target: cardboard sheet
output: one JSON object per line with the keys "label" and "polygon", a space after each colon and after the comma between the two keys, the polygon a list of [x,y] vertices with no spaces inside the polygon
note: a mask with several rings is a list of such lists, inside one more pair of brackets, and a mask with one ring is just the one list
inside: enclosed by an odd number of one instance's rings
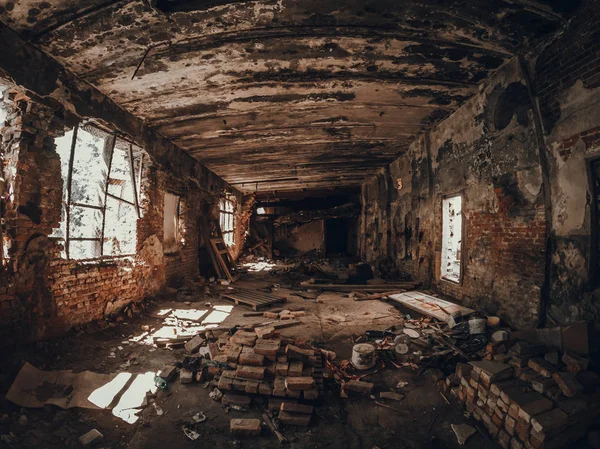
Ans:
{"label": "cardboard sheet", "polygon": [[6,398],[18,405],[29,408],[41,408],[45,405],[50,404],[66,409],[76,407],[95,409],[100,408],[88,400],[89,396],[97,389],[111,382],[117,376],[113,374],[100,374],[87,371],[74,374],[71,370],[63,371],[42,371],[27,362],[22,368],[7,394]]}
{"label": "cardboard sheet", "polygon": [[22,368],[7,394],[6,398],[17,405],[28,408],[40,408],[46,405],[55,405],[64,409],[75,407],[112,410],[113,415],[122,419],[126,422],[132,424],[137,421],[138,415],[147,403],[146,398],[147,392],[156,393],[156,387],[154,381],[155,373],[149,372],[138,374],[125,373],[111,374],[101,374],[88,371],[77,373],[70,371],[42,371],[27,362]]}

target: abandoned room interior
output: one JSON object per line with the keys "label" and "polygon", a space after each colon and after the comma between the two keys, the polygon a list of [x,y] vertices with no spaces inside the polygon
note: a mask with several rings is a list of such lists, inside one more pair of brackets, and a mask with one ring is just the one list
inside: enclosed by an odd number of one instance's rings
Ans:
{"label": "abandoned room interior", "polygon": [[221,448],[476,449],[599,449],[600,441],[600,0],[0,0],[0,449],[55,448]]}

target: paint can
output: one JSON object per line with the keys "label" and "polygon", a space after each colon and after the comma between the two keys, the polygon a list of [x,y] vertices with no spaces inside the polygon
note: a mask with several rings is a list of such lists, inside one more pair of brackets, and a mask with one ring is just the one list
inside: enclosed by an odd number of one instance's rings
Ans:
{"label": "paint can", "polygon": [[487,319],[473,318],[475,319],[471,319],[468,321],[469,327],[469,331],[471,335],[482,334],[486,332]]}
{"label": "paint can", "polygon": [[366,370],[372,368],[375,364],[375,348],[373,345],[366,343],[357,344],[353,347],[351,363],[354,367],[359,370]]}

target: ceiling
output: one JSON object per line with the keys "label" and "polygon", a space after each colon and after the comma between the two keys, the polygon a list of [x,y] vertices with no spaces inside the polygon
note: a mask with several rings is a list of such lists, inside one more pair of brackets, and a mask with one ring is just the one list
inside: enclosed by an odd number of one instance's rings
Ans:
{"label": "ceiling", "polygon": [[518,0],[374,0],[275,0],[252,1],[214,0],[52,0],[0,0],[0,21],[92,85],[242,191],[316,192],[326,188],[354,188],[404,152],[416,135],[446,117],[477,90],[479,83],[511,56],[559,29],[569,12],[565,6],[578,2]]}

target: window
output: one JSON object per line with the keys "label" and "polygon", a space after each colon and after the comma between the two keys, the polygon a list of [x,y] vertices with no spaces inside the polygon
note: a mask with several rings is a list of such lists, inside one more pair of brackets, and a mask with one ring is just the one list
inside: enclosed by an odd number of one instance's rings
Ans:
{"label": "window", "polygon": [[136,225],[140,214],[135,174],[135,167],[141,164],[142,150],[111,134],[90,125],[81,125],[55,140],[57,151],[61,158],[61,171],[63,182],[63,202],[61,226],[53,232],[53,236],[65,238],[65,254],[68,259],[89,259],[129,255],[134,254],[136,250]]}
{"label": "window", "polygon": [[179,229],[179,222],[181,201],[179,196],[166,192],[164,198],[164,224],[163,247],[165,253],[172,253],[178,251]]}
{"label": "window", "polygon": [[458,195],[443,199],[442,210],[442,242],[441,265],[441,276],[443,279],[458,283],[461,279],[461,261],[462,239],[462,230],[463,226],[462,219],[462,196]]}
{"label": "window", "polygon": [[225,244],[229,246],[233,246],[235,242],[234,234],[235,222],[234,207],[234,203],[229,196],[228,196],[220,200],[220,226],[223,237]]}

